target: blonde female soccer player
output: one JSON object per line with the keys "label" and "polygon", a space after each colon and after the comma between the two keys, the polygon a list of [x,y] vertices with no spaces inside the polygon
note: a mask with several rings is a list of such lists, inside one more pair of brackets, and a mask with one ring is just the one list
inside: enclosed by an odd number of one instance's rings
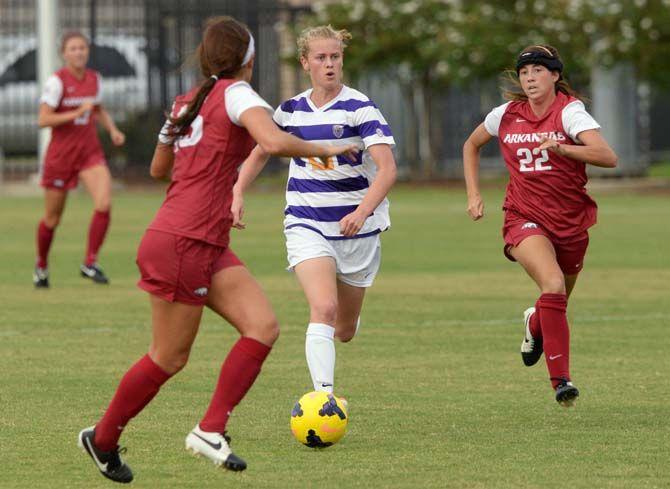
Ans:
{"label": "blonde female soccer player", "polygon": [[[392,150],[394,140],[388,124],[375,104],[364,94],[343,84],[343,62],[345,45],[351,37],[347,31],[334,29],[330,26],[319,26],[304,30],[298,40],[300,64],[310,77],[312,88],[286,101],[275,111],[274,120],[283,130],[306,140],[336,145],[355,143],[361,151],[353,163],[341,157],[291,159],[287,185],[284,227],[289,269],[294,271],[308,301],[310,310],[305,343],[306,357],[314,389],[333,393],[336,352],[334,338],[346,343],[355,336],[360,323],[359,319],[366,289],[372,285],[380,266],[381,254],[380,234],[390,227],[387,194],[396,180],[396,166]],[[242,227],[243,193],[265,165],[269,155],[257,145],[241,168],[238,181],[234,188],[234,200],[231,208],[235,226]]]}

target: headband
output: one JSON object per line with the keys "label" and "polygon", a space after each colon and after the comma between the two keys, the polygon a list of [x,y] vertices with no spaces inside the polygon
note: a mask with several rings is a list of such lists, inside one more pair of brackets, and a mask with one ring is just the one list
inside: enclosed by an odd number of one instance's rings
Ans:
{"label": "headband", "polygon": [[522,67],[529,64],[536,64],[541,65],[552,71],[557,71],[562,74],[563,64],[558,58],[543,52],[538,52],[528,51],[520,54],[516,63],[516,70],[517,76]]}
{"label": "headband", "polygon": [[246,65],[251,59],[254,56],[255,52],[255,44],[253,35],[249,31],[249,43],[244,57],[242,62],[242,66]]}

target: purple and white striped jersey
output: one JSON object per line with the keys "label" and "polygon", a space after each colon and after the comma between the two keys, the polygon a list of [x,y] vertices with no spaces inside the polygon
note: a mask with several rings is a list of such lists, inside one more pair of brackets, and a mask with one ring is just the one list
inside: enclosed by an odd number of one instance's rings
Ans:
{"label": "purple and white striped jersey", "polygon": [[[389,126],[376,105],[365,94],[344,85],[338,96],[318,109],[310,99],[311,89],[304,92],[282,103],[275,112],[274,120],[284,130],[302,139],[330,145],[357,144],[361,151],[357,160],[353,163],[340,156],[332,157],[325,161],[317,158],[291,158],[286,194],[285,229],[299,226],[314,230],[330,240],[348,239],[340,234],[339,221],[359,205],[376,175],[376,166],[367,149],[374,144],[386,144],[393,147],[395,143]],[[391,225],[386,198],[367,219],[355,238],[370,236],[386,230]]]}

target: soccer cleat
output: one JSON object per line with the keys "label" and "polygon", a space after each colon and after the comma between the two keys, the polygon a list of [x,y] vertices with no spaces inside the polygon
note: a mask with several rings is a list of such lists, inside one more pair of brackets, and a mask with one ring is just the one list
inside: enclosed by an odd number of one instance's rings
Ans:
{"label": "soccer cleat", "polygon": [[49,276],[48,269],[46,268],[35,267],[33,274],[33,283],[36,288],[49,288]]}
{"label": "soccer cleat", "polygon": [[199,425],[197,425],[187,436],[185,442],[185,448],[196,456],[202,455],[212,461],[215,465],[224,467],[233,471],[244,471],[247,467],[246,462],[231,452],[230,443],[231,439],[226,433],[222,434],[214,432],[206,432],[200,429]]}
{"label": "soccer cleat", "polygon": [[533,366],[538,362],[543,352],[543,342],[542,338],[534,338],[530,332],[530,321],[533,314],[535,314],[535,307],[530,307],[524,311],[524,319],[525,333],[520,349],[523,362],[526,366]]}
{"label": "soccer cleat", "polygon": [[79,434],[78,441],[78,446],[90,456],[103,476],[113,481],[121,483],[130,483],[133,479],[133,475],[130,468],[121,458],[119,454],[125,452],[125,449],[118,449],[107,452],[103,451],[96,447],[94,442],[95,430],[95,426],[83,429]]}
{"label": "soccer cleat", "polygon": [[563,378],[555,390],[556,394],[556,401],[562,406],[567,408],[574,406],[575,402],[579,395],[579,390],[569,381]]}
{"label": "soccer cleat", "polygon": [[84,264],[83,263],[80,267],[82,277],[89,278],[95,283],[102,284],[108,284],[109,280],[104,273],[97,263],[95,263],[89,266]]}

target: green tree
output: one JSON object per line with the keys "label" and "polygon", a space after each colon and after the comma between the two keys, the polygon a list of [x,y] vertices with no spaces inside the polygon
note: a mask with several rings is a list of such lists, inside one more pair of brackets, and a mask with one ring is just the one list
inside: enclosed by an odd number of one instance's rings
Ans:
{"label": "green tree", "polygon": [[512,67],[517,53],[527,45],[548,43],[559,48],[569,76],[577,79],[579,85],[586,85],[592,62],[607,66],[622,60],[633,62],[642,76],[659,81],[670,79],[668,46],[670,42],[670,0],[553,0],[513,0],[499,1],[475,0],[342,0],[338,2],[318,2],[314,4],[314,17],[309,22],[327,23],[350,30],[354,39],[345,56],[345,70],[355,78],[370,70],[390,73],[398,82],[408,103],[408,117],[417,121],[417,125],[409,124],[409,129],[419,134],[408,134],[409,145],[418,140],[418,148],[410,148],[409,153],[418,155],[420,166],[412,166],[413,175],[430,179],[436,172],[442,131],[434,114],[434,98],[452,85],[464,85],[476,79],[489,79]]}

